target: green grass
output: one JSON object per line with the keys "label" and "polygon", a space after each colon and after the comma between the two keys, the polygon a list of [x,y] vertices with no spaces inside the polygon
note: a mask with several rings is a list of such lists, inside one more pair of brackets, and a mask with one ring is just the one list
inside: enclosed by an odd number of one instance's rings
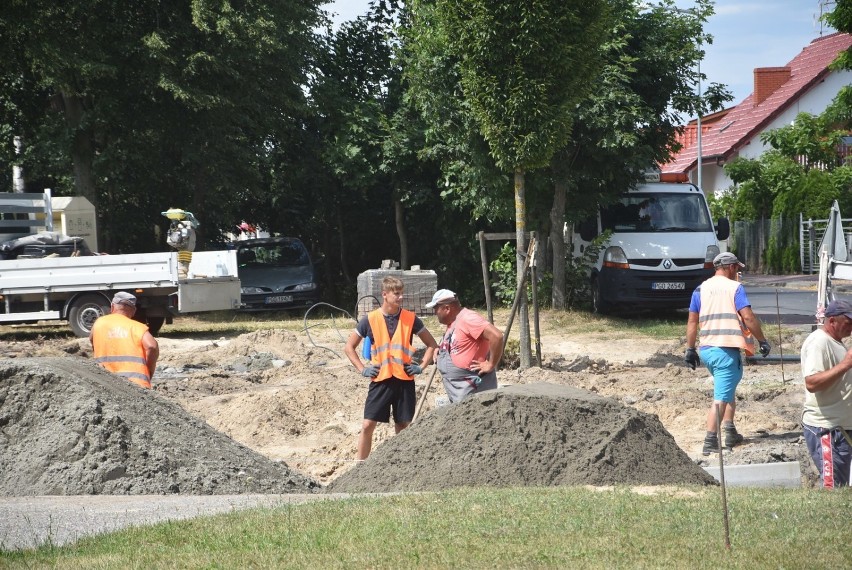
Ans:
{"label": "green grass", "polygon": [[541,489],[469,490],[327,501],[165,523],[86,539],[66,547],[44,547],[33,551],[0,553],[0,568],[548,568],[852,568],[852,551],[848,543],[848,514],[852,498],[849,491],[729,489],[731,550],[725,548],[719,489],[663,489],[651,496],[620,488],[607,491],[562,487]]}

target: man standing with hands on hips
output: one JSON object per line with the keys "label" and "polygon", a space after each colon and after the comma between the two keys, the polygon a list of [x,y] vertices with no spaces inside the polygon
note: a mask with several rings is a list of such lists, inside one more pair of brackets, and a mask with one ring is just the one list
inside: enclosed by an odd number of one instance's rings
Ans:
{"label": "man standing with hands on hips", "polygon": [[[392,408],[396,433],[402,431],[413,421],[416,405],[416,397],[414,379],[431,361],[437,343],[422,321],[411,311],[402,309],[404,283],[399,279],[390,275],[382,280],[382,306],[362,317],[349,337],[345,346],[345,352],[350,361],[363,376],[371,380],[365,405],[362,429],[358,441],[357,460],[364,460],[370,455],[373,434],[378,422],[389,422]],[[420,365],[412,361],[414,353],[412,342],[415,333],[427,347]],[[364,338],[371,339],[370,360],[364,365],[357,353],[357,348]]]}
{"label": "man standing with hands on hips", "polygon": [[503,333],[492,324],[473,311],[462,307],[455,293],[446,289],[441,289],[434,294],[431,302],[426,304],[426,308],[433,308],[439,322],[448,328],[439,343],[437,365],[442,377],[443,384],[451,403],[458,402],[470,394],[497,388],[496,370],[503,353]]}
{"label": "man standing with hands on hips", "polygon": [[[706,418],[706,432],[702,453],[708,455],[718,450],[716,406],[722,419],[725,447],[730,448],[742,442],[743,436],[738,433],[734,424],[735,403],[735,390],[743,375],[740,350],[744,349],[749,356],[754,354],[754,339],[759,340],[759,352],[765,358],[770,352],[771,348],[763,333],[758,318],[754,315],[742,284],[737,281],[737,272],[744,266],[733,253],[725,252],[716,256],[713,261],[715,274],[700,285],[692,295],[687,326],[687,347],[684,360],[694,370],[702,360],[714,379],[714,399]],[[700,358],[696,348],[699,329],[701,333]]]}
{"label": "man standing with hands on hips", "polygon": [[820,473],[823,488],[849,487],[852,483],[852,401],[852,350],[848,350],[842,341],[852,333],[852,304],[844,300],[834,300],[826,307],[824,325],[812,332],[803,343],[801,350],[801,370],[806,389],[802,425],[805,438],[810,455]]}

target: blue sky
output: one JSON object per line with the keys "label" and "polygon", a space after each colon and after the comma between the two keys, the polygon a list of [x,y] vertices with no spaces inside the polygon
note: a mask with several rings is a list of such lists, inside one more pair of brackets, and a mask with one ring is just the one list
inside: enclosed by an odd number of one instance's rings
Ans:
{"label": "blue sky", "polygon": [[[783,66],[820,34],[820,25],[817,19],[820,9],[818,0],[716,0],[716,14],[711,17],[707,25],[707,31],[714,36],[713,44],[705,47],[706,56],[702,64],[702,70],[710,82],[726,83],[734,95],[734,103],[738,103],[753,91],[753,68]],[[328,11],[336,13],[335,22],[349,20],[365,13],[369,0],[337,0],[325,6]],[[677,5],[682,8],[691,8],[694,4],[689,0],[678,0]],[[833,32],[823,26],[824,34]]]}

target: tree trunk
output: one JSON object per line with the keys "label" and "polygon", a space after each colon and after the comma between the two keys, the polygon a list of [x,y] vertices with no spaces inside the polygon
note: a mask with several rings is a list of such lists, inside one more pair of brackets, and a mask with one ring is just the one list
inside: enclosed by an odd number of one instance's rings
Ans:
{"label": "tree trunk", "polygon": [[[516,167],[514,175],[516,225],[517,255],[517,283],[519,287],[523,279],[524,263],[524,257],[527,251],[526,234],[525,178],[524,168]],[[522,370],[529,368],[532,362],[529,320],[529,311],[526,295],[524,291],[521,295],[518,311],[520,342],[519,350],[520,366]]]}
{"label": "tree trunk", "polygon": [[409,256],[407,240],[407,235],[404,217],[404,209],[398,192],[394,192],[394,201],[395,223],[400,246],[400,269],[404,270],[409,269]]}
{"label": "tree trunk", "polygon": [[83,101],[80,97],[63,91],[61,95],[66,123],[73,131],[71,155],[75,181],[76,194],[87,198],[98,211],[98,198],[92,170],[92,166],[94,155],[94,146],[92,140],[92,132],[82,127],[85,110]]}
{"label": "tree trunk", "polygon": [[346,260],[347,256],[347,252],[343,218],[339,203],[337,203],[335,207],[335,211],[339,230],[338,234],[339,238],[340,259],[339,260],[342,274],[346,283],[352,283],[353,281]]}
{"label": "tree trunk", "polygon": [[564,310],[566,306],[566,280],[565,276],[566,252],[564,237],[565,207],[566,207],[567,185],[566,181],[560,177],[554,177],[554,195],[552,207],[550,211],[550,243],[552,251],[552,273],[553,277],[552,292],[552,308],[558,310]]}

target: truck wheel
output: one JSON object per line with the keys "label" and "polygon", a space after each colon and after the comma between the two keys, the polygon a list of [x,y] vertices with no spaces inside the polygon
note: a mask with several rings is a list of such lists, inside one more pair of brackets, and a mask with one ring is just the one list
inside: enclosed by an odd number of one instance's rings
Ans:
{"label": "truck wheel", "polygon": [[161,329],[165,321],[165,317],[147,317],[147,323],[149,330],[152,335],[157,336]]}
{"label": "truck wheel", "polygon": [[88,337],[94,323],[97,318],[110,312],[110,301],[102,295],[96,294],[87,294],[81,296],[74,300],[69,310],[69,325],[76,336],[81,337]]}
{"label": "truck wheel", "polygon": [[592,304],[593,313],[601,315],[605,315],[609,313],[611,308],[604,300],[602,294],[599,279],[593,278],[591,282]]}
{"label": "truck wheel", "polygon": [[165,317],[148,316],[146,308],[140,306],[134,314],[133,319],[148,326],[149,332],[156,337],[165,322]]}

